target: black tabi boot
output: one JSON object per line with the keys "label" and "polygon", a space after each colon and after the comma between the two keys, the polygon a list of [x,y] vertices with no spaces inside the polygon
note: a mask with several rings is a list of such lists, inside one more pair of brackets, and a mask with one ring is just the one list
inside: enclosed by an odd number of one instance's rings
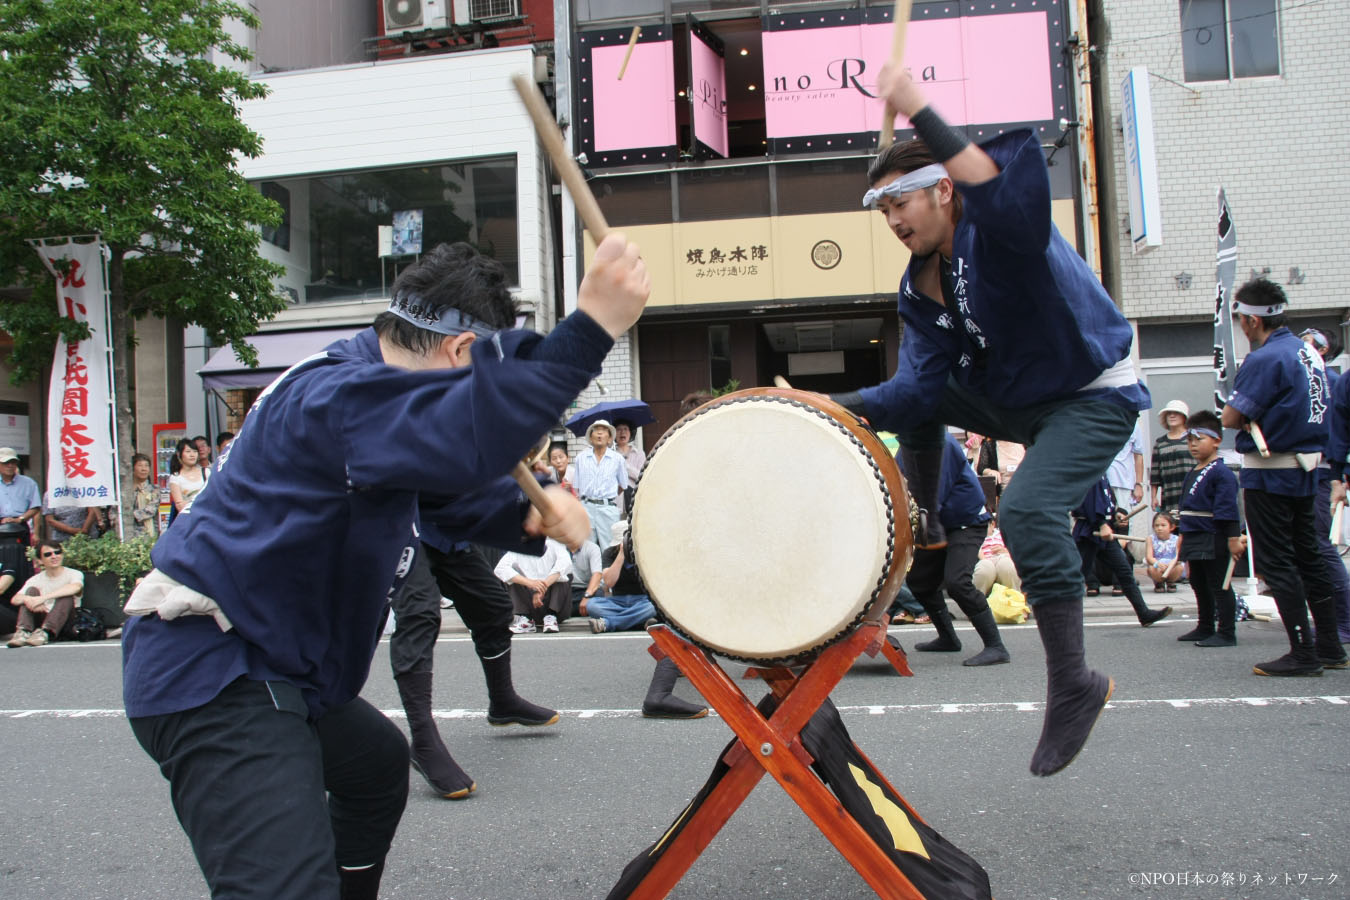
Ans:
{"label": "black tabi boot", "polygon": [[1350,667],[1350,662],[1339,638],[1335,603],[1333,598],[1329,596],[1315,601],[1311,600],[1308,603],[1315,629],[1315,652],[1319,663],[1325,668],[1340,669]]}
{"label": "black tabi boot", "polygon": [[642,706],[642,716],[653,718],[695,719],[707,716],[709,708],[686,702],[671,693],[679,673],[678,667],[670,658],[663,658],[656,663],[650,685]]}
{"label": "black tabi boot", "polygon": [[1131,605],[1142,627],[1148,627],[1171,614],[1173,607],[1167,606],[1160,609],[1151,609],[1144,600],[1137,582],[1132,579],[1120,586]]}
{"label": "black tabi boot", "polygon": [[1114,689],[1112,678],[1086,667],[1083,634],[1083,610],[1081,600],[1071,600],[1037,605],[1035,609],[1035,619],[1046,654],[1047,680],[1047,701],[1043,730],[1030,765],[1031,774],[1041,776],[1052,775],[1069,765],[1083,747]]}
{"label": "black tabi boot", "polygon": [[903,464],[911,494],[920,511],[920,533],[914,535],[915,546],[930,549],[939,549],[947,546],[947,536],[939,518],[939,495],[944,447],[940,445],[934,448],[912,449],[902,445],[901,450]]}
{"label": "black tabi boot", "polygon": [[[395,678],[411,734],[411,765],[443,798],[455,800],[464,799],[476,789],[476,784],[455,762],[442,740],[432,715],[432,671],[404,673]],[[378,874],[375,882],[378,887]]]}
{"label": "black tabi boot", "polygon": [[[1195,628],[1177,637],[1179,642],[1197,642],[1205,640],[1215,635],[1215,607],[1212,597],[1203,597],[1196,591],[1197,615],[1197,623]],[[1228,620],[1230,630],[1234,627],[1231,614]],[[1234,597],[1230,592],[1226,592],[1229,598]]]}
{"label": "black tabi boot", "polygon": [[487,721],[494,726],[505,726],[513,724],[534,727],[553,725],[559,720],[558,712],[534,704],[521,698],[514,690],[511,668],[511,650],[509,649],[491,659],[479,657],[485,675],[489,698]]}
{"label": "black tabi boot", "polygon": [[937,636],[934,640],[916,643],[915,650],[923,652],[954,652],[962,650],[962,645],[954,629],[952,617],[946,608],[928,611],[933,624],[937,632]]}
{"label": "black tabi boot", "polygon": [[992,610],[986,609],[970,617],[971,623],[985,645],[984,649],[974,656],[963,661],[963,666],[983,666],[1001,664],[1010,662],[1010,655],[1002,642]]}
{"label": "black tabi boot", "polygon": [[1236,598],[1231,590],[1220,591],[1217,603],[1217,628],[1214,633],[1196,642],[1195,646],[1203,648],[1228,647],[1236,646]]}
{"label": "black tabi boot", "polygon": [[340,900],[377,900],[381,878],[385,863],[383,859],[373,865],[362,868],[348,869],[338,866],[340,882]]}
{"label": "black tabi boot", "polygon": [[1271,676],[1318,677],[1322,675],[1323,667],[1318,661],[1307,615],[1307,604],[1301,600],[1293,600],[1276,597],[1275,602],[1290,642],[1290,652],[1272,661],[1257,664],[1253,670],[1254,674]]}

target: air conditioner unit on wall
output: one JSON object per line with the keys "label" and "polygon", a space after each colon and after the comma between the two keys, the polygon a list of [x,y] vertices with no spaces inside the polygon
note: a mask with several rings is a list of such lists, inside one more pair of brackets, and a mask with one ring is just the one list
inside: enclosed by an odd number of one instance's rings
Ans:
{"label": "air conditioner unit on wall", "polygon": [[444,28],[449,26],[450,20],[446,7],[447,0],[380,0],[381,7],[386,35],[395,35],[404,32]]}
{"label": "air conditioner unit on wall", "polygon": [[454,22],[460,25],[466,25],[472,22],[489,22],[519,18],[521,14],[520,0],[453,0]]}

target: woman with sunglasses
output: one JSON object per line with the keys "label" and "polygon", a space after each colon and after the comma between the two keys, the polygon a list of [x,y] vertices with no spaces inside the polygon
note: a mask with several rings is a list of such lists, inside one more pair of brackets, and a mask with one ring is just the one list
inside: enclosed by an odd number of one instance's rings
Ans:
{"label": "woman with sunglasses", "polygon": [[57,542],[45,540],[38,544],[37,553],[41,568],[10,601],[18,608],[17,629],[7,646],[13,648],[25,646],[38,647],[54,642],[61,633],[81,600],[84,583],[84,572],[64,567],[62,546]]}

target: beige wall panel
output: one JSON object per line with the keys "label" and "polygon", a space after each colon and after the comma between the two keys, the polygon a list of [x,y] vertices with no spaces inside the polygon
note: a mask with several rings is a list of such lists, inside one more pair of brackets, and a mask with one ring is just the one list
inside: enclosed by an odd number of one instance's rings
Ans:
{"label": "beige wall panel", "polygon": [[[652,289],[647,307],[674,306],[678,302],[674,248],[674,228],[668,224],[629,226],[619,229],[628,239],[638,245],[651,278]],[[595,250],[595,244],[589,231],[583,231],[585,266],[589,266]]]}
{"label": "beige wall panel", "polygon": [[772,246],[776,252],[775,275],[779,298],[855,296],[874,294],[873,251],[870,230],[866,215],[858,212],[779,217],[772,220],[774,238]]}

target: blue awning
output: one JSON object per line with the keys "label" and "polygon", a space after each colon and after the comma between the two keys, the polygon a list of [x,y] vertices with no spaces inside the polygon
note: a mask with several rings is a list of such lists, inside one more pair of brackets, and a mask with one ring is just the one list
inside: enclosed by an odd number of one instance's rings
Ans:
{"label": "blue awning", "polygon": [[265,387],[292,365],[322,350],[331,343],[354,336],[362,328],[348,328],[274,333],[260,333],[247,338],[247,342],[257,350],[259,366],[251,368],[240,362],[229,345],[216,349],[198,373],[207,389],[217,389]]}

